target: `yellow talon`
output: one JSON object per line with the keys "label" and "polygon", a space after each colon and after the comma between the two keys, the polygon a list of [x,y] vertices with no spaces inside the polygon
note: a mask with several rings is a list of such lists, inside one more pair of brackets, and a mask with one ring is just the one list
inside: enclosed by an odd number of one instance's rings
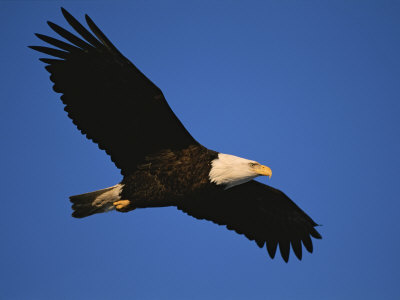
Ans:
{"label": "yellow talon", "polygon": [[113,204],[118,211],[128,211],[127,209],[129,206],[131,202],[129,201],[131,200],[121,200],[113,202]]}

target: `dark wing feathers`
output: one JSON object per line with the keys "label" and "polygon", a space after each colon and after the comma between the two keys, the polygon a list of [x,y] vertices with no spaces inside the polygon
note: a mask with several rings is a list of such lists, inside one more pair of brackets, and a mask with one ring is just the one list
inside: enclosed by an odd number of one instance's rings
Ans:
{"label": "dark wing feathers", "polygon": [[75,30],[77,32],[87,41],[94,47],[97,48],[101,48],[105,46],[98,40],[85,28],[68,12],[63,8],[61,8],[63,16],[64,16],[67,21]]}
{"label": "dark wing feathers", "polygon": [[203,197],[198,200],[186,200],[178,205],[179,209],[196,218],[209,220],[220,225],[226,225],[228,229],[233,230],[240,234],[244,234],[248,238],[255,241],[260,248],[266,244],[267,250],[271,258],[274,258],[278,245],[282,257],[287,263],[291,248],[300,261],[302,258],[302,250],[301,241],[309,252],[313,250],[310,236],[319,239],[321,238],[320,234],[313,228],[318,225],[281,191],[255,181],[250,182],[239,185],[224,191],[215,198],[207,198]]}
{"label": "dark wing feathers", "polygon": [[109,40],[97,26],[87,14],[86,13],[85,18],[87,23],[89,27],[93,32],[96,36],[103,44],[105,46],[111,51],[115,53],[117,53],[123,56],[119,51]]}
{"label": "dark wing feathers", "polygon": [[72,45],[56,39],[48,36],[36,33],[35,35],[40,39],[47,43],[59,48],[68,52],[78,52],[82,50]]}
{"label": "dark wing feathers", "polygon": [[61,62],[62,60],[55,59],[45,58],[40,58],[39,60],[47,64],[54,64],[58,62]]}
{"label": "dark wing feathers", "polygon": [[64,51],[52,48],[40,46],[28,46],[32,49],[46,54],[60,58],[67,58],[69,53]]}
{"label": "dark wing feathers", "polygon": [[291,242],[292,248],[295,254],[300,261],[302,258],[302,251],[301,240],[298,238],[294,238]]}
{"label": "dark wing feathers", "polygon": [[68,41],[84,50],[87,49],[88,49],[92,46],[87,43],[73,34],[61,27],[56,24],[53,23],[49,21],[47,23],[51,29],[64,38]]}
{"label": "dark wing feathers", "polygon": [[274,258],[275,256],[276,251],[278,244],[277,240],[275,239],[271,239],[266,243],[267,247],[267,250],[271,258]]}
{"label": "dark wing feathers", "polygon": [[61,98],[65,106],[65,110],[81,132],[96,143],[110,155],[112,160],[124,175],[131,173],[146,156],[164,149],[180,149],[197,143],[184,127],[168,105],[160,89],[156,86],[127,59],[118,51],[87,15],[86,20],[94,35],[85,28],[64,9],[61,10],[67,21],[81,37],[75,35],[52,22],[48,22],[49,26],[69,43],[44,35],[36,34],[39,39],[57,48],[38,46],[30,46],[35,50],[57,58],[40,58],[47,64],[46,68],[51,74],[50,78],[54,83],[54,90],[63,94]]}

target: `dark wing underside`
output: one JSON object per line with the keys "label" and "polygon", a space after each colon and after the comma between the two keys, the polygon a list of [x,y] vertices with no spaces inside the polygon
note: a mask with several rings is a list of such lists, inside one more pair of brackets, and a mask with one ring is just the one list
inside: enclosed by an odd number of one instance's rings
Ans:
{"label": "dark wing underside", "polygon": [[40,60],[48,64],[46,68],[51,74],[50,78],[54,83],[54,91],[64,94],[60,97],[65,105],[65,110],[81,132],[96,143],[110,155],[112,160],[125,176],[135,169],[137,164],[141,162],[145,156],[163,149],[180,149],[197,143],[187,131],[168,105],[160,89],[147,78],[126,58],[118,51],[86,14],[86,21],[93,34],[86,29],[73,17],[66,10],[62,9],[62,13],[68,22],[82,38],[78,37],[53,23],[48,22],[49,26],[68,42],[64,42],[45,35],[37,34],[38,38],[57,48],[37,46],[30,46],[33,49],[57,58],[45,58]]}
{"label": "dark wing underside", "polygon": [[240,234],[244,234],[248,238],[255,241],[260,248],[265,245],[271,258],[274,257],[278,245],[283,259],[287,262],[289,258],[290,248],[290,244],[298,259],[302,259],[302,244],[311,253],[313,250],[313,246],[310,236],[319,239],[321,238],[320,234],[313,228],[318,225],[281,191],[255,181],[250,182],[236,186],[225,191],[217,199],[209,198],[203,198],[198,200],[186,201],[177,206],[179,209],[196,218],[209,220],[220,225],[226,225],[228,229],[233,230]]}

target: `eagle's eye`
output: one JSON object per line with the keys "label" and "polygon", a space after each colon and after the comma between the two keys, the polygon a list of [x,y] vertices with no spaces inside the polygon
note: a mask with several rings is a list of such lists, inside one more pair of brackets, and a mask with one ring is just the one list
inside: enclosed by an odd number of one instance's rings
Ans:
{"label": "eagle's eye", "polygon": [[255,166],[259,164],[257,163],[249,163],[250,167],[254,167]]}

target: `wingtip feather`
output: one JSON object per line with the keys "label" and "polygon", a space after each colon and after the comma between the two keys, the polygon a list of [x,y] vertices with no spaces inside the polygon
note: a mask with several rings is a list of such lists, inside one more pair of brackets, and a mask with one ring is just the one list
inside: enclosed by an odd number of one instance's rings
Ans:
{"label": "wingtip feather", "polygon": [[271,259],[273,259],[275,256],[277,248],[277,244],[278,245],[276,241],[268,241],[267,244],[267,250]]}
{"label": "wingtip feather", "polygon": [[289,260],[290,250],[290,243],[287,241],[280,241],[279,243],[279,247],[281,255],[283,259],[287,264]]}
{"label": "wingtip feather", "polygon": [[65,16],[64,14],[69,14],[69,13],[64,7],[60,7],[62,14]]}
{"label": "wingtip feather", "polygon": [[295,240],[291,241],[291,243],[293,251],[298,259],[301,260],[302,260],[302,248],[301,241],[299,240]]}
{"label": "wingtip feather", "polygon": [[311,239],[308,234],[306,235],[302,238],[302,240],[303,244],[308,252],[311,253],[313,253],[313,245]]}
{"label": "wingtip feather", "polygon": [[312,228],[310,232],[310,235],[316,239],[322,239],[322,237],[320,233],[314,228]]}
{"label": "wingtip feather", "polygon": [[255,241],[259,248],[262,248],[264,246],[265,242],[266,241],[259,240],[255,240]]}

